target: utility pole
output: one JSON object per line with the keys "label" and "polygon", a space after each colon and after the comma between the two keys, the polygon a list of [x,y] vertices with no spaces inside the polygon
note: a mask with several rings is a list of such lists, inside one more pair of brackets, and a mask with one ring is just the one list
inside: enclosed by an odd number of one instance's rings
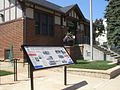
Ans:
{"label": "utility pole", "polygon": [[90,48],[91,56],[90,60],[93,60],[93,21],[92,18],[93,20],[92,15],[92,0],[90,0]]}

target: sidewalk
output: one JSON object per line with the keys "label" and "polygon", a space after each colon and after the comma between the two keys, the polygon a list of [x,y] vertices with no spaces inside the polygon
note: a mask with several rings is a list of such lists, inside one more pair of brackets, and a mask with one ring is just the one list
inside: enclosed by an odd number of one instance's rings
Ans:
{"label": "sidewalk", "polygon": [[[53,68],[44,70],[35,71],[34,74],[34,90],[120,90],[119,86],[120,82],[120,76],[119,76],[114,79],[108,80],[110,79],[105,79],[90,77],[83,76],[74,74],[68,73],[67,78],[67,86],[64,86],[64,79],[63,75],[64,77],[63,68],[61,67],[57,68]],[[18,81],[14,82],[13,79],[13,75],[12,75],[1,77],[1,81],[0,90],[31,90],[30,85],[30,79],[26,77],[28,76],[27,71],[27,64],[23,69],[23,65],[21,64],[19,64],[18,67]]]}

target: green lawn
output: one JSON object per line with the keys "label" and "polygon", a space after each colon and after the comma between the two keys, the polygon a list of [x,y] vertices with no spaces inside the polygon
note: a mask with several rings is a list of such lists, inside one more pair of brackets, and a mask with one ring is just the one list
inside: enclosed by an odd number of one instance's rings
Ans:
{"label": "green lawn", "polygon": [[11,72],[0,70],[0,76],[3,76],[13,74],[12,72]]}
{"label": "green lawn", "polygon": [[93,61],[89,62],[91,61],[81,60],[77,60],[77,64],[73,64],[68,67],[75,68],[87,69],[91,69],[102,70],[106,70],[116,66],[116,64],[111,64],[113,65],[107,64],[111,62],[109,61]]}

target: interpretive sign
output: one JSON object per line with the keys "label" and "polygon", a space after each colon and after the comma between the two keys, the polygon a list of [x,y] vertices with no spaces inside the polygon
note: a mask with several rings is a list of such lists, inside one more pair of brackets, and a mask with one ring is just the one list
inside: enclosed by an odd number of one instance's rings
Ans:
{"label": "interpretive sign", "polygon": [[51,67],[65,65],[71,64],[75,63],[73,61],[67,52],[64,47],[52,46],[47,46],[49,47],[45,46],[24,46],[24,50],[25,50],[34,68],[35,69],[39,69]]}

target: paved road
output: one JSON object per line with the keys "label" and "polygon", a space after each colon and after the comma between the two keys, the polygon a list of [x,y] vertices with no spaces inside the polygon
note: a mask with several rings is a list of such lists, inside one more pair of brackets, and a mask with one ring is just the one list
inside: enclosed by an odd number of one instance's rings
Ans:
{"label": "paved road", "polygon": [[[45,70],[35,71],[34,74],[34,90],[120,90],[119,85],[120,87],[120,76],[117,77],[113,79],[109,80],[110,79],[105,79],[90,77],[82,76],[68,73],[67,80],[67,84],[65,87],[63,83],[64,81],[64,76],[63,69],[62,67],[60,68],[54,68]],[[26,77],[28,76],[27,73],[27,64],[25,67],[21,67],[24,65],[19,65],[18,74],[18,81],[16,82],[13,81],[13,75],[12,75],[1,77],[1,81],[0,90],[31,90],[30,87],[30,79]]]}

